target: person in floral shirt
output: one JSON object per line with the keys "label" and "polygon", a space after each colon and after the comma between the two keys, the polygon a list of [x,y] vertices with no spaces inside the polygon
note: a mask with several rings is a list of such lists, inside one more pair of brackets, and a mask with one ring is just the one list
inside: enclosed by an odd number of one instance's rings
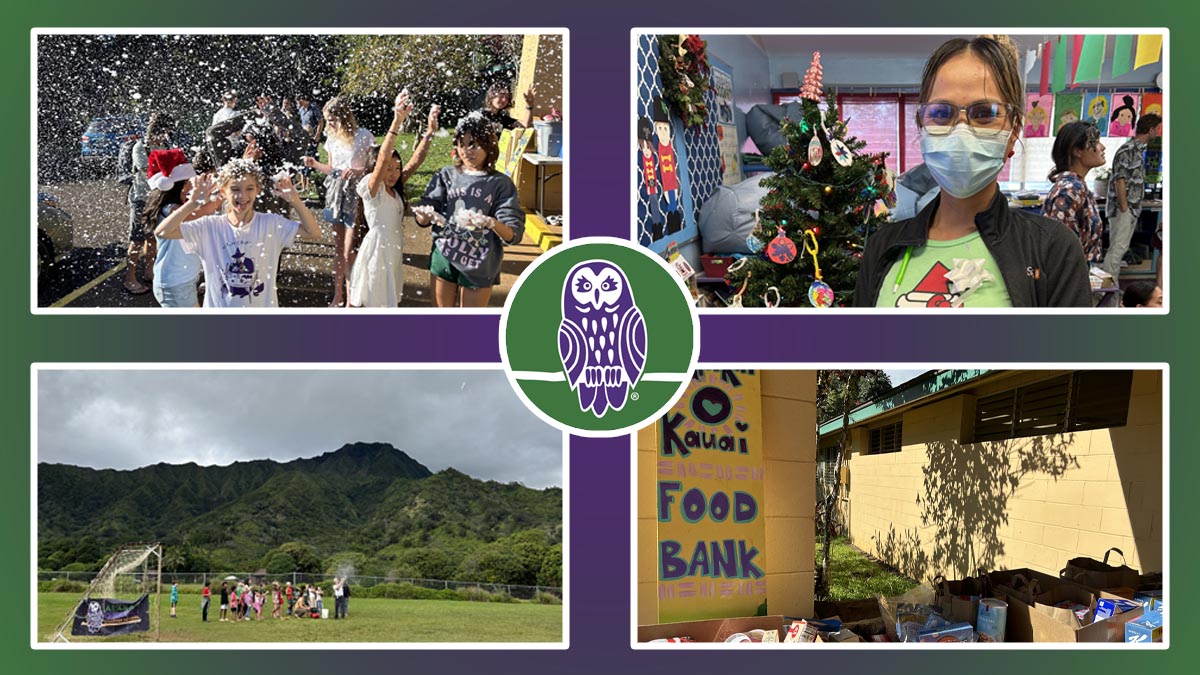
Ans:
{"label": "person in floral shirt", "polygon": [[1162,118],[1154,114],[1146,114],[1136,123],[1136,134],[1115,153],[1106,202],[1106,214],[1109,221],[1110,231],[1109,235],[1110,245],[1103,262],[1104,269],[1116,280],[1119,275],[1122,260],[1129,246],[1141,213],[1144,190],[1145,175],[1144,156],[1148,143],[1160,135]]}
{"label": "person in floral shirt", "polygon": [[1105,146],[1100,142],[1099,129],[1091,122],[1076,121],[1065,125],[1059,130],[1052,151],[1055,167],[1048,177],[1054,184],[1043,204],[1043,215],[1061,221],[1079,238],[1088,262],[1097,264],[1103,261],[1102,244],[1103,228],[1095,197],[1086,184],[1087,173],[1093,168],[1105,165]]}

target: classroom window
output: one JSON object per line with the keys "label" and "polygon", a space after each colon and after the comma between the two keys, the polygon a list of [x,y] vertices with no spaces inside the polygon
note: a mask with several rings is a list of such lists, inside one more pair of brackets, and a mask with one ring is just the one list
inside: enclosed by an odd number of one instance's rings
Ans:
{"label": "classroom window", "polygon": [[848,134],[866,142],[865,152],[872,153],[888,152],[888,157],[884,160],[887,168],[898,172],[900,164],[899,97],[894,94],[877,96],[861,95],[843,95],[839,97],[839,106],[842,121],[847,122]]}
{"label": "classroom window", "polygon": [[869,455],[897,452],[902,451],[902,422],[898,421],[894,423],[871,429],[868,450]]}
{"label": "classroom window", "polygon": [[978,442],[1045,435],[1126,425],[1132,379],[1132,371],[1080,371],[979,398],[976,403],[974,441]]}

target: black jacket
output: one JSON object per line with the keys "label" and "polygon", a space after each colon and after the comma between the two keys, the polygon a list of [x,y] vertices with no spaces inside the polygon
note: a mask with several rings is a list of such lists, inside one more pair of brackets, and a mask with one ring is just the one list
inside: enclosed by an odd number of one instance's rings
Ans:
{"label": "black jacket", "polygon": [[[1059,221],[1025,211],[1010,209],[1003,193],[998,190],[989,208],[975,215],[975,224],[983,242],[997,264],[1014,307],[1092,307],[1087,264],[1079,238]],[[901,257],[908,246],[921,247],[927,244],[929,228],[941,200],[940,194],[913,218],[883,226],[869,238],[861,263],[854,300],[858,307],[875,307],[883,282],[894,262]]]}

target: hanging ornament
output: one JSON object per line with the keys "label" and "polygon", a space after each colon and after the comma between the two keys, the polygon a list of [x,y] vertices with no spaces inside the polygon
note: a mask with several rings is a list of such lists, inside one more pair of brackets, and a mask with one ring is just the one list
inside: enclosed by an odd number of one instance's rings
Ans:
{"label": "hanging ornament", "polygon": [[832,306],[834,301],[834,293],[832,288],[822,280],[822,273],[819,266],[818,256],[819,245],[813,229],[805,230],[805,238],[804,243],[806,252],[810,254],[813,259],[815,279],[808,290],[808,298],[811,305],[818,308],[827,308]]}
{"label": "hanging ornament", "polygon": [[750,253],[757,254],[763,250],[764,244],[760,239],[753,234],[749,234],[746,239],[746,246]]}
{"label": "hanging ornament", "polygon": [[[843,167],[849,167],[853,162],[853,157],[848,147],[832,133],[828,128],[823,126],[822,128],[830,145],[830,150],[836,162]],[[837,129],[836,123],[834,128]]]}
{"label": "hanging ornament", "polygon": [[768,256],[771,261],[781,265],[789,263],[795,259],[797,254],[797,248],[794,242],[787,236],[783,227],[777,227],[777,235],[769,244]]}
{"label": "hanging ornament", "polygon": [[824,192],[827,196],[828,195],[832,193],[833,187],[830,185],[826,185],[824,188]]}
{"label": "hanging ornament", "polygon": [[840,140],[836,138],[830,137],[830,143],[831,151],[838,164],[844,167],[849,167],[853,162],[853,157],[848,147]]}
{"label": "hanging ornament", "polygon": [[897,202],[896,181],[896,175],[894,171],[890,170],[885,170],[884,175],[884,180],[881,184],[885,187],[883,202],[890,209],[895,207]]}
{"label": "hanging ornament", "polygon": [[802,167],[802,171],[807,171],[811,168],[810,164],[806,162]]}
{"label": "hanging ornament", "polygon": [[[761,297],[765,306],[768,308],[774,308],[779,306],[781,302],[781,296],[778,287],[772,286],[767,288]],[[774,298],[772,301],[772,294]]]}
{"label": "hanging ornament", "polygon": [[814,133],[808,147],[808,161],[811,166],[819,166],[823,159],[824,151],[818,135]]}
{"label": "hanging ornament", "polygon": [[728,299],[728,307],[739,309],[743,307],[743,303],[742,298],[748,286],[749,279],[752,275],[748,272],[739,290]]}

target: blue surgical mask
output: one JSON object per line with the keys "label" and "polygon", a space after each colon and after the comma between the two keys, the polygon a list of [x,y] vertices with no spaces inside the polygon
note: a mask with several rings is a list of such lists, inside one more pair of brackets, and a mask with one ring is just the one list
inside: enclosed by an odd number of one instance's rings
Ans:
{"label": "blue surgical mask", "polygon": [[1005,163],[1011,131],[1006,131],[990,136],[978,136],[965,124],[959,123],[946,135],[933,135],[922,129],[921,146],[924,162],[943,191],[954,197],[962,199],[977,194],[996,179]]}

